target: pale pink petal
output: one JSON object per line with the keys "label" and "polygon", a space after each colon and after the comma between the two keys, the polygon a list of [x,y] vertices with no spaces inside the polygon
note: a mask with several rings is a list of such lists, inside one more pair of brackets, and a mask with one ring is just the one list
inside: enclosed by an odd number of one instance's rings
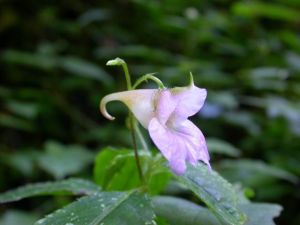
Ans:
{"label": "pale pink petal", "polygon": [[209,165],[209,161],[210,159],[204,135],[202,134],[201,130],[190,121],[188,120],[184,120],[186,121],[180,121],[179,123],[175,123],[174,129],[176,130],[177,134],[181,136],[185,141],[186,146],[187,150],[187,161],[194,165],[196,164],[199,159],[208,165]]}
{"label": "pale pink petal", "polygon": [[154,118],[150,121],[148,129],[150,136],[153,141],[158,148],[169,162],[171,169],[177,174],[182,174],[185,170],[187,161],[193,165],[196,165],[199,160],[201,160],[209,165],[209,157],[204,137],[202,133],[192,122],[188,120],[182,121],[179,123],[174,123],[172,127],[168,127],[160,123],[158,119]]}
{"label": "pale pink petal", "polygon": [[185,171],[186,167],[186,149],[184,141],[182,138],[178,137],[177,133],[169,129],[164,125],[161,124],[158,119],[154,118],[150,121],[148,130],[151,138],[163,155],[169,162],[169,166],[170,166],[173,172],[179,175],[183,173]]}
{"label": "pale pink petal", "polygon": [[148,129],[151,138],[155,144],[167,160],[171,160],[172,154],[176,151],[177,147],[177,142],[173,136],[172,132],[170,132],[166,126],[161,124],[157,118],[154,118],[150,121]]}
{"label": "pale pink petal", "polygon": [[178,175],[182,175],[185,172],[186,168],[186,160],[185,162],[186,155],[186,151],[180,150],[178,151],[177,149],[172,155],[171,159],[169,161],[169,165],[171,169],[174,173]]}
{"label": "pale pink petal", "polygon": [[202,107],[206,98],[207,94],[207,93],[206,89],[202,89],[193,85],[191,86],[178,91],[179,88],[175,88],[173,92],[173,95],[177,103],[177,105],[174,114],[179,117],[185,118],[185,119],[197,113]]}
{"label": "pale pink petal", "polygon": [[177,103],[177,102],[173,97],[170,91],[171,90],[165,89],[167,90],[161,90],[159,93],[158,99],[157,100],[156,117],[159,119],[160,123],[165,124],[169,118],[170,116],[174,111],[176,107]]}

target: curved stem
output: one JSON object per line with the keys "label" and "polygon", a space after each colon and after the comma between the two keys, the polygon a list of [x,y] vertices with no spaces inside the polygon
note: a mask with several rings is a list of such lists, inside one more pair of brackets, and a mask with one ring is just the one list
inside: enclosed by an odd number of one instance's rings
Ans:
{"label": "curved stem", "polygon": [[190,82],[189,86],[194,86],[194,81],[192,72],[190,72]]}
{"label": "curved stem", "polygon": [[140,160],[137,148],[136,137],[135,129],[134,124],[134,119],[132,114],[131,111],[129,117],[130,123],[130,127],[132,139],[133,142],[134,154],[137,167],[140,180],[143,186],[145,183],[145,182],[143,174]]}
{"label": "curved stem", "polygon": [[123,70],[124,71],[127,84],[127,88],[128,90],[132,90],[132,87],[130,75],[128,69],[126,62],[122,59],[118,57],[117,58],[110,60],[105,64],[108,66],[122,66]]}
{"label": "curved stem", "polygon": [[134,127],[138,137],[143,148],[145,150],[148,152],[150,152],[149,148],[146,141],[143,136],[138,124],[135,119],[134,123]]}
{"label": "curved stem", "polygon": [[123,61],[125,62],[121,64],[124,72],[125,74],[125,76],[127,84],[127,88],[128,90],[132,90],[133,88],[132,89],[131,79],[127,65],[125,61]]}
{"label": "curved stem", "polygon": [[154,76],[152,76],[156,73],[150,73],[152,74],[148,74],[144,75],[137,80],[133,86],[133,90],[134,89],[138,86],[143,82],[149,80],[149,79],[153,81],[158,85],[160,89],[165,89],[165,87],[162,82],[161,80]]}
{"label": "curved stem", "polygon": [[[132,113],[130,112],[129,111],[130,128],[133,144],[135,159],[139,176],[140,180],[143,186],[145,183],[140,160],[137,147],[136,138],[136,132],[134,124],[135,124],[135,118],[134,118]],[[131,83],[131,79],[130,75],[126,62],[122,60],[122,63],[121,63],[123,70],[124,71],[127,84],[127,88],[128,90],[132,90],[133,88]]]}

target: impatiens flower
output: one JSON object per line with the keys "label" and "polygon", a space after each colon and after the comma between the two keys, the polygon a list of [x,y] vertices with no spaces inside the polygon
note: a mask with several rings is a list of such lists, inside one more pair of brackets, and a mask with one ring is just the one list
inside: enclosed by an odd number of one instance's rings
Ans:
{"label": "impatiens flower", "polygon": [[110,94],[104,97],[101,102],[100,107],[102,114],[109,119],[115,119],[108,114],[105,107],[107,102],[118,100],[124,102],[138,120],[149,132],[150,137],[166,159],[168,160],[172,171],[179,175],[184,173],[186,169],[186,162],[195,166],[200,159],[210,167],[209,162],[209,156],[205,139],[202,133],[188,118],[198,112],[203,105],[207,94],[206,90],[196,87],[193,83],[187,87],[178,87],[171,89],[165,89],[161,90],[155,89],[143,89],[121,92]]}

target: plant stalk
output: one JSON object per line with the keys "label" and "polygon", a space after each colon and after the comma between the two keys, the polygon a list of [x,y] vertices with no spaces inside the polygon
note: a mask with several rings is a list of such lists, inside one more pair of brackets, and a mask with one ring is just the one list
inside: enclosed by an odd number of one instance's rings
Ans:
{"label": "plant stalk", "polygon": [[[129,114],[130,126],[130,130],[132,138],[134,151],[135,159],[139,176],[140,180],[143,186],[145,183],[145,182],[142,170],[140,158],[138,152],[136,138],[135,126],[134,125],[135,123],[133,115],[130,111]],[[127,88],[128,90],[132,90],[133,89],[129,72],[127,65],[125,61],[124,60],[122,64],[121,64],[124,71],[127,84]]]}

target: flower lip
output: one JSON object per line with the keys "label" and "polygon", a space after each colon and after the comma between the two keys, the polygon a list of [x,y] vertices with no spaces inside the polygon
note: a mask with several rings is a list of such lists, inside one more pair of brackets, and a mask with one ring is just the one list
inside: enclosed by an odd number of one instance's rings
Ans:
{"label": "flower lip", "polygon": [[200,89],[193,85],[189,86],[189,87],[166,90],[161,91],[157,101],[157,105],[155,113],[155,117],[151,119],[148,129],[151,138],[155,144],[169,162],[170,167],[174,173],[179,175],[183,174],[186,168],[186,162],[190,163],[194,166],[200,159],[209,166],[209,156],[204,136],[200,130],[187,118],[197,113],[203,105],[207,94],[205,89]]}

